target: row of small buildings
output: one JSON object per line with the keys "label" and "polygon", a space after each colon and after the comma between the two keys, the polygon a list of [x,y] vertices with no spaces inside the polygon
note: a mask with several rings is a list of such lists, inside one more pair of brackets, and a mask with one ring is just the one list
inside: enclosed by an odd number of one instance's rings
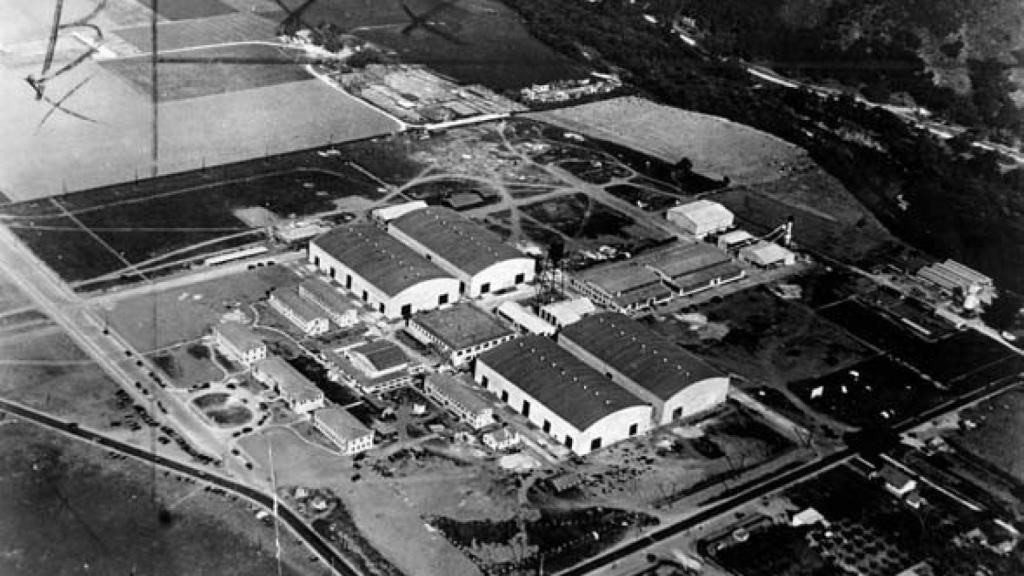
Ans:
{"label": "row of small buildings", "polygon": [[410,317],[417,312],[431,310],[453,304],[463,298],[474,298],[526,284],[534,281],[536,261],[504,243],[499,236],[448,208],[413,205],[401,206],[374,215],[377,224],[358,224],[339,227],[313,240],[309,247],[309,261],[324,274],[390,320]]}

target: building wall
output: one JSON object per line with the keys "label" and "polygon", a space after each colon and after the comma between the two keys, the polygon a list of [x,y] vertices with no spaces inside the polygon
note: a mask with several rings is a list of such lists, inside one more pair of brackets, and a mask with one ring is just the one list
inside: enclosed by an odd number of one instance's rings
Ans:
{"label": "building wall", "polygon": [[493,410],[489,407],[480,409],[472,410],[468,408],[461,403],[450,398],[437,388],[428,380],[424,384],[424,390],[427,396],[433,399],[437,402],[444,408],[448,410],[461,420],[475,429],[481,428],[493,422]]}
{"label": "building wall", "polygon": [[415,319],[408,325],[408,331],[423,343],[434,343],[445,355],[448,361],[454,366],[461,366],[470,362],[480,354],[512,339],[516,336],[511,334],[466,348],[458,349],[453,349],[425,329],[415,320]]}
{"label": "building wall", "polygon": [[465,286],[465,297],[474,298],[481,296],[483,284],[489,284],[488,293],[502,289],[516,286],[515,277],[519,274],[524,274],[523,284],[534,281],[536,264],[533,259],[525,256],[499,262],[474,275],[470,275],[447,260],[443,254],[435,253],[415,239],[397,228],[389,225],[388,232],[403,243],[435,263],[444,270],[459,279]]}
{"label": "building wall", "polygon": [[709,218],[696,220],[682,213],[669,210],[666,214],[666,219],[678,226],[688,233],[699,239],[710,234],[726,230],[732,226],[733,222],[733,218]]}
{"label": "building wall", "polygon": [[265,344],[258,346],[254,346],[245,350],[240,349],[232,342],[221,334],[218,330],[214,329],[214,333],[215,343],[223,350],[227,353],[229,357],[247,366],[249,366],[267,357],[267,347]]}
{"label": "building wall", "polygon": [[[624,408],[608,415],[590,426],[585,430],[579,430],[562,417],[495,371],[483,362],[477,361],[474,376],[476,382],[501,399],[503,393],[507,394],[506,402],[513,410],[522,413],[524,399],[530,403],[530,412],[527,418],[544,431],[545,422],[551,424],[547,434],[556,441],[565,445],[567,436],[572,439],[571,451],[583,456],[591,451],[591,443],[596,438],[601,438],[601,448],[630,437],[629,428],[635,424],[637,428],[636,434],[642,434],[650,430],[652,411],[650,406],[636,406]],[[485,377],[487,382],[485,387],[484,382]]]}
{"label": "building wall", "polygon": [[596,356],[585,350],[569,339],[562,332],[557,340],[560,345],[595,369],[610,376],[612,381],[652,404],[652,425],[657,426],[667,424],[679,418],[685,418],[708,410],[726,401],[729,388],[729,378],[724,376],[706,379],[687,385],[680,384],[681,389],[665,401],[641,385]]}
{"label": "building wall", "polygon": [[[357,298],[365,302],[379,312],[383,303],[385,317],[392,320],[401,318],[403,306],[410,305],[412,313],[439,308],[439,298],[445,294],[448,298],[447,304],[452,304],[459,300],[459,280],[452,278],[437,278],[420,282],[393,296],[389,295],[360,276],[348,267],[312,243],[309,249],[309,262],[317,265],[318,269],[336,283],[344,287]],[[350,287],[346,281],[349,275],[353,279]]]}
{"label": "building wall", "polygon": [[351,327],[358,323],[358,312],[354,309],[335,310],[330,306],[304,287],[300,286],[298,291],[301,296],[322,310],[338,327],[343,328]]}
{"label": "building wall", "polygon": [[312,336],[317,336],[326,333],[329,329],[329,323],[326,317],[305,318],[301,316],[272,294],[269,300],[272,307],[288,319],[307,335]]}
{"label": "building wall", "polygon": [[625,312],[619,304],[614,300],[613,296],[604,290],[584,280],[578,279],[569,274],[569,284],[572,289],[578,293],[586,297],[596,304],[603,307],[614,311]]}
{"label": "building wall", "polygon": [[338,446],[339,450],[346,455],[354,455],[372,448],[373,444],[373,435],[372,431],[362,436],[351,438],[346,438],[335,433],[335,431],[325,426],[317,426],[320,431]]}

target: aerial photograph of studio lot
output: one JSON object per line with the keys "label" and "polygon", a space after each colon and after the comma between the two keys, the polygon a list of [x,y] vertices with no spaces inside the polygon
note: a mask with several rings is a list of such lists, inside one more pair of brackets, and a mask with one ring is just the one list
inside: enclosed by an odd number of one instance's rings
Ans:
{"label": "aerial photograph of studio lot", "polygon": [[[0,145],[0,494],[0,574],[460,574],[1007,575],[1024,573],[1024,443],[1024,380],[1021,245],[992,252],[940,246],[918,227],[934,207],[893,184],[868,191],[817,146],[893,147],[872,121],[958,161],[997,164],[1002,178],[1021,172],[1019,150],[944,140],[900,115],[829,97],[760,68],[737,69],[721,81],[803,111],[793,133],[693,102],[684,107],[614,54],[599,34],[553,29],[535,0],[390,1],[120,0],[70,2],[54,15],[54,5],[3,1],[11,22],[0,25],[1,117],[11,136]],[[583,31],[614,24],[651,46],[686,52],[696,64],[713,57],[693,40],[697,23],[624,2],[570,2]],[[1024,212],[1011,203],[988,232],[1010,239]],[[815,120],[823,101],[852,106],[851,120]]]}

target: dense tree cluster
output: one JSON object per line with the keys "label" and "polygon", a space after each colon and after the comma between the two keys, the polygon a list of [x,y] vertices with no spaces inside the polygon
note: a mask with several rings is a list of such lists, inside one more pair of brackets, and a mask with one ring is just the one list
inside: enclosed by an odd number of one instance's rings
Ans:
{"label": "dense tree cluster", "polygon": [[[652,99],[675,106],[718,115],[761,129],[804,147],[819,164],[837,178],[896,234],[917,247],[941,257],[952,257],[983,270],[1007,286],[1024,290],[1024,171],[1001,169],[997,155],[970,146],[966,138],[943,142],[883,110],[865,107],[848,96],[825,98],[813,93],[757,84],[735,60],[690,49],[667,32],[664,22],[653,26],[640,17],[625,16],[629,3],[610,0],[597,4],[569,0],[552,4],[543,0],[505,0],[508,5],[519,12],[534,35],[564,53],[618,71]],[[898,207],[897,197],[910,204],[905,212]],[[880,150],[866,142],[883,143]]]}

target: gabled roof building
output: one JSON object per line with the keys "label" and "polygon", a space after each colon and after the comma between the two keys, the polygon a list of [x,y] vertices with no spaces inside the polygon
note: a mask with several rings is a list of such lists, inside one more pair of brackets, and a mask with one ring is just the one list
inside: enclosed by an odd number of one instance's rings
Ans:
{"label": "gabled roof building", "polygon": [[459,297],[459,281],[454,277],[401,242],[371,224],[341,226],[310,242],[308,259],[319,270],[374,310],[391,320],[410,316],[418,311],[429,310],[455,302]]}
{"label": "gabled roof building", "polygon": [[534,281],[536,262],[512,246],[504,243],[498,235],[452,210],[441,207],[429,207],[408,212],[388,222],[388,232],[415,251],[434,263],[460,281],[460,293],[472,298],[500,290],[514,287]]}
{"label": "gabled roof building", "polygon": [[463,366],[483,352],[510,340],[516,336],[515,332],[494,317],[468,302],[464,302],[449,308],[421,313],[414,316],[407,329],[410,334],[425,344],[435,346],[453,366]]}
{"label": "gabled roof building", "polygon": [[535,424],[544,432],[574,452],[581,455],[649,430],[652,414],[650,405],[595,370],[545,336],[527,336],[507,343],[478,356],[473,376],[476,382]]}
{"label": "gabled roof building", "polygon": [[562,330],[557,338],[560,345],[593,368],[651,405],[654,424],[661,425],[706,412],[726,402],[730,379],[713,368],[704,361],[625,315],[606,312],[590,316]]}

